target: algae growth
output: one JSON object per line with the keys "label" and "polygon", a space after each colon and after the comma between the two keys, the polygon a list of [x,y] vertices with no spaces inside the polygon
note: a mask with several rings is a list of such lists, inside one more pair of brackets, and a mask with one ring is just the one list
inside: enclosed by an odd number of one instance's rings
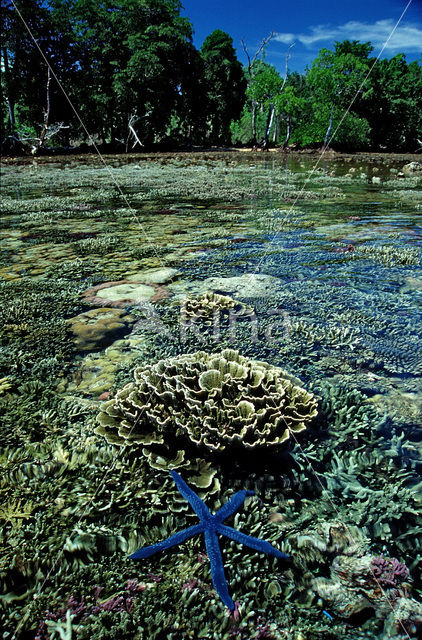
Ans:
{"label": "algae growth", "polygon": [[[422,543],[420,456],[422,345],[418,299],[421,289],[420,176],[398,178],[400,166],[393,162],[327,161],[313,172],[313,159],[246,154],[169,154],[109,160],[110,174],[91,159],[24,160],[3,167],[0,333],[1,504],[0,619],[5,638],[150,639],[302,638],[308,640],[414,637],[420,631]],[[222,544],[226,578],[237,605],[233,616],[213,592],[203,540],[193,539],[162,556],[135,563],[127,557],[141,546],[154,544],[195,521],[167,471],[173,466],[192,475],[197,466],[210,510],[216,511],[240,488],[256,491],[246,508],[236,515],[232,526],[271,543],[292,558],[289,566],[228,541]],[[142,422],[140,442],[115,445],[99,434],[98,419],[120,423],[113,408],[123,388],[133,394],[124,406],[131,426],[130,406],[144,405],[149,421]],[[311,417],[302,428],[266,448],[265,440],[281,408],[282,383],[296,395],[291,411]],[[155,405],[138,392],[146,384]],[[222,352],[237,362],[221,363]],[[271,377],[283,371],[279,382]]]}

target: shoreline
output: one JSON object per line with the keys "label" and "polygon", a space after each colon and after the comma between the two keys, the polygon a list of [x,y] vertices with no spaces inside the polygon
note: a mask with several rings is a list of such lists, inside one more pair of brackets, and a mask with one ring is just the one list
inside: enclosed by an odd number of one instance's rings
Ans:
{"label": "shoreline", "polygon": [[[149,151],[133,153],[101,152],[101,155],[110,159],[129,159],[133,161],[154,158],[178,157],[183,156],[190,157],[211,155],[216,156],[238,155],[264,159],[270,154],[281,159],[293,158],[316,157],[322,156],[330,160],[361,161],[369,162],[374,161],[394,161],[399,162],[422,161],[421,153],[393,152],[374,152],[368,151],[342,152],[329,149],[323,152],[319,149],[290,150],[284,151],[278,148],[271,148],[267,150],[257,149],[250,147],[217,147],[199,148],[167,151]],[[75,148],[75,152],[45,154],[34,156],[30,155],[16,156],[0,156],[0,165],[21,165],[45,163],[70,160],[89,160],[99,157],[97,153],[89,151],[78,152]]]}

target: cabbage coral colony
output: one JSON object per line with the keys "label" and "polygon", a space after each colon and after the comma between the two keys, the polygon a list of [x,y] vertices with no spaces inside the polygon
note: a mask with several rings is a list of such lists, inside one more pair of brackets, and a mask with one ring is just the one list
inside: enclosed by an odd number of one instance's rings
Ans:
{"label": "cabbage coral colony", "polygon": [[115,397],[104,404],[98,417],[99,425],[96,430],[111,443],[119,445],[130,443],[137,445],[152,467],[159,469],[184,469],[189,472],[191,484],[210,490],[216,472],[211,461],[218,454],[240,450],[254,450],[279,447],[294,434],[303,431],[317,414],[317,402],[315,397],[300,386],[300,381],[279,368],[260,361],[249,360],[234,350],[227,349],[214,355],[201,352],[166,359],[135,370],[134,381],[118,391]]}

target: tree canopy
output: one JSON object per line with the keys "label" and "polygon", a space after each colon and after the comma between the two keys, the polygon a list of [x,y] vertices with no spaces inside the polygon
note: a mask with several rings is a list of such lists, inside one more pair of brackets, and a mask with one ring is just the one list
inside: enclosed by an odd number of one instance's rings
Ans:
{"label": "tree canopy", "polygon": [[[379,61],[372,59],[372,44],[355,41],[336,42],[333,49],[322,49],[305,73],[288,73],[287,66],[283,74],[265,61],[265,45],[246,68],[242,68],[229,34],[217,29],[206,38],[200,50],[193,45],[191,21],[180,15],[182,6],[179,0],[25,0],[20,9],[25,20],[84,124],[96,142],[109,149],[136,150],[193,145],[255,144],[303,147],[329,145],[344,150],[367,149],[397,151],[415,151],[422,134],[422,86],[421,65],[417,62],[407,63],[403,54]],[[43,145],[70,146],[87,141],[86,133],[17,13],[11,0],[2,0],[1,85],[2,91],[1,118],[3,149],[12,152],[27,149],[29,144],[37,152]]]}

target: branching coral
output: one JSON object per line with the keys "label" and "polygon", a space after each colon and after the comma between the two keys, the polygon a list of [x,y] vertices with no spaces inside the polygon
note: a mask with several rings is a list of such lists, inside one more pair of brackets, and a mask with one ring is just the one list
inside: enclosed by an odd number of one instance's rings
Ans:
{"label": "branching coral", "polygon": [[359,246],[355,252],[354,257],[358,257],[362,255],[388,267],[399,265],[420,265],[420,253],[417,248],[409,247],[398,247],[385,245],[379,246],[369,245],[367,246]]}
{"label": "branching coral", "polygon": [[[201,352],[172,358],[135,370],[135,382],[127,385],[116,394],[115,398],[105,403],[98,418],[99,424],[96,431],[110,442],[119,445],[130,443],[137,444],[152,466],[160,469],[185,467],[198,470],[199,477],[190,481],[198,486],[207,486],[211,480],[208,463],[200,458],[228,450],[232,453],[239,448],[247,450],[279,446],[289,438],[291,433],[302,432],[317,414],[317,403],[315,397],[300,386],[300,381],[280,369],[263,362],[249,360],[233,350],[227,349],[214,355]],[[197,454],[190,461],[189,452],[193,446]],[[204,474],[209,477],[204,485]]]}

